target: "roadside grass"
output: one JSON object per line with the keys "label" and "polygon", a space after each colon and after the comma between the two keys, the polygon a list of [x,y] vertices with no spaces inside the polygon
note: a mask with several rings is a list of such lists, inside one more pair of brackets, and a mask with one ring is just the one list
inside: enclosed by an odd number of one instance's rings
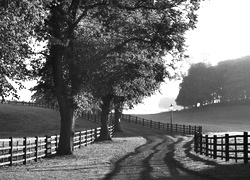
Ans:
{"label": "roadside grass", "polygon": [[[178,111],[173,112],[173,123],[191,125],[201,125],[203,128],[203,132],[224,132],[237,131],[241,132],[246,131],[250,131],[250,106],[220,106],[212,106],[202,107],[193,109]],[[136,115],[136,116],[150,120],[158,121],[166,123],[170,123],[170,112],[164,112],[162,113],[154,114]]]}
{"label": "roadside grass", "polygon": [[[38,107],[26,106],[18,105],[4,104],[0,104],[0,138],[13,137],[24,137],[43,136],[48,135],[59,134],[60,130],[60,117],[59,112],[49,109]],[[92,122],[86,121],[80,118],[76,119],[75,129],[76,131],[90,128],[94,128],[100,126],[97,124]]]}

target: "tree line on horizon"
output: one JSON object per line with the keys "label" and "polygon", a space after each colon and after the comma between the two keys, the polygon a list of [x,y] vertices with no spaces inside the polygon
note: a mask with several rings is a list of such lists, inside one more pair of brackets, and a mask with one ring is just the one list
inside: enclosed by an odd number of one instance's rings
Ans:
{"label": "tree line on horizon", "polygon": [[185,108],[189,108],[206,105],[218,103],[223,104],[250,104],[250,56],[246,56],[238,59],[222,61],[217,64],[216,66],[212,66],[206,63],[199,63],[191,65],[186,76],[183,77],[183,81],[179,86],[180,90],[176,100],[177,105],[183,106]]}

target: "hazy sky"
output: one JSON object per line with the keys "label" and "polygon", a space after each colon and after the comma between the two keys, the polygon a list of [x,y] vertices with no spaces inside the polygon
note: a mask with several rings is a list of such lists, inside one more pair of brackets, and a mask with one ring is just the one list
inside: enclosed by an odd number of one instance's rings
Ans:
{"label": "hazy sky", "polygon": [[[250,55],[249,47],[250,41],[250,25],[249,21],[250,13],[249,9],[250,5],[250,0],[206,0],[202,5],[198,13],[199,14],[197,26],[195,30],[187,32],[186,37],[186,43],[189,47],[187,52],[190,56],[189,62],[195,62],[206,61],[215,64],[219,61],[238,58],[243,56]],[[162,85],[161,90],[161,95],[159,92],[151,97],[144,100],[144,104],[137,106],[133,112],[134,113],[154,113],[167,110],[171,103],[177,108],[175,104],[175,99],[178,94],[180,81],[173,82],[168,82]],[[21,99],[19,100],[28,100],[31,94],[28,90],[32,85],[29,82],[27,90],[20,91]]]}
{"label": "hazy sky", "polygon": [[[186,33],[186,43],[189,47],[187,53],[190,57],[189,62],[194,62],[194,63],[202,61],[208,62],[214,65],[219,61],[238,58],[243,56],[250,55],[250,51],[249,47],[250,41],[250,25],[249,21],[250,13],[249,9],[250,7],[250,0],[206,0],[202,5],[198,12],[199,17],[198,18],[197,28],[194,30]],[[129,111],[129,113],[154,113],[168,110],[170,104],[173,104],[175,108],[178,108],[175,103],[175,99],[178,94],[180,81],[176,82],[172,82],[162,85],[161,90],[162,94],[158,93],[152,97],[144,99],[144,104],[137,106],[133,111]]]}

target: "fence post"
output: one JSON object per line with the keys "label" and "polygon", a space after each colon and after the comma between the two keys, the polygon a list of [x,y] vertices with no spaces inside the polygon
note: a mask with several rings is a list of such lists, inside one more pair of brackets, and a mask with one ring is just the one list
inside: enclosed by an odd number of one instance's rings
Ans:
{"label": "fence post", "polygon": [[191,125],[189,125],[189,135],[191,135]]}
{"label": "fence post", "polygon": [[82,140],[82,131],[80,131],[79,136],[79,150],[81,148]]}
{"label": "fence post", "polygon": [[136,121],[138,120],[136,116],[135,123],[135,124],[139,123]]}
{"label": "fence post", "polygon": [[194,150],[197,154],[198,152],[198,146],[197,148],[198,144],[198,134],[196,132],[194,135]]}
{"label": "fence post", "polygon": [[87,146],[88,140],[88,134],[86,129],[85,136],[85,146]]}
{"label": "fence post", "polygon": [[243,147],[244,145],[244,151],[243,149],[244,153],[244,163],[248,163],[248,132],[244,132],[244,141],[243,145],[244,143]]}
{"label": "fence post", "polygon": [[199,132],[202,133],[202,126],[199,126]]}
{"label": "fence post", "polygon": [[37,163],[38,159],[38,154],[39,156],[38,149],[38,136],[36,136],[35,139],[35,145],[36,143],[35,150],[35,154],[36,158],[35,160]]}
{"label": "fence post", "polygon": [[208,150],[209,148],[208,143],[209,145],[208,139],[208,135],[206,135],[205,138],[206,147],[205,148],[205,155],[208,156]]}
{"label": "fence post", "polygon": [[91,143],[93,143],[94,139],[94,129],[91,129]]}
{"label": "fence post", "polygon": [[167,125],[167,132],[169,132],[169,123],[165,124]]}
{"label": "fence post", "polygon": [[9,151],[10,157],[10,166],[14,165],[13,164],[13,137],[8,138],[10,139],[9,145],[10,147],[10,153]]}
{"label": "fence post", "polygon": [[187,126],[183,125],[183,133],[185,136],[186,132],[185,131],[186,127]]}
{"label": "fence post", "polygon": [[225,160],[228,161],[229,161],[229,134],[225,134]]}
{"label": "fence post", "polygon": [[153,123],[151,119],[150,121],[150,128],[152,128],[152,123]]}
{"label": "fence post", "polygon": [[200,138],[198,139],[200,139],[199,143],[201,144],[199,144],[200,148],[200,152],[201,156],[203,153],[203,137],[201,133],[199,133]]}
{"label": "fence post", "polygon": [[24,153],[24,159],[23,164],[26,165],[27,163],[27,137],[24,137],[23,141],[24,147],[23,151]]}
{"label": "fence post", "polygon": [[143,123],[143,127],[144,125],[144,118],[142,119]]}
{"label": "fence post", "polygon": [[97,128],[95,128],[95,134],[94,135],[96,141],[97,138]]}
{"label": "fence post", "polygon": [[176,133],[178,133],[178,124],[176,124]]}
{"label": "fence post", "polygon": [[45,157],[49,156],[48,155],[48,146],[49,148],[48,142],[48,138],[49,138],[46,134],[45,139]]}
{"label": "fence post", "polygon": [[213,158],[216,159],[217,157],[217,137],[218,136],[214,135],[213,140],[214,141],[213,144]]}
{"label": "fence post", "polygon": [[59,137],[58,136],[60,135],[56,134],[56,152],[57,152],[59,145]]}

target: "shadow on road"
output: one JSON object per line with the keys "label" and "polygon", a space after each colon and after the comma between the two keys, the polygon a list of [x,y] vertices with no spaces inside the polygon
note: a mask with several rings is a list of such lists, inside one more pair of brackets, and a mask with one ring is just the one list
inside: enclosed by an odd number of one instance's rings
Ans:
{"label": "shadow on road", "polygon": [[136,148],[134,152],[128,154],[115,162],[113,169],[104,179],[105,180],[119,179],[120,180],[135,179],[142,180],[167,179],[174,180],[183,179],[187,180],[204,179],[196,176],[192,173],[190,174],[183,169],[178,167],[173,159],[176,144],[183,140],[181,137],[170,135],[163,132],[151,130],[143,127],[139,133],[137,128],[134,132],[133,128],[124,126],[124,131],[121,136],[128,134],[136,136],[141,136],[147,140],[146,144],[140,146]]}

